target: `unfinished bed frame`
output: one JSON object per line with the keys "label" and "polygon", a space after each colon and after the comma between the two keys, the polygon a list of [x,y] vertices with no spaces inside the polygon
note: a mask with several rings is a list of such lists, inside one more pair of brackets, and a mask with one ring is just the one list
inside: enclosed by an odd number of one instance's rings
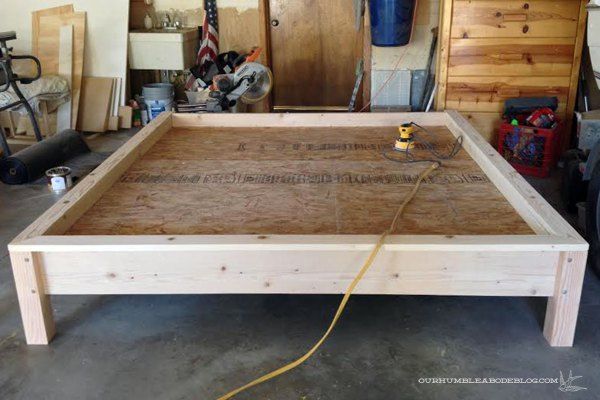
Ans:
{"label": "unfinished bed frame", "polygon": [[[410,120],[426,126],[445,126],[455,136],[462,135],[464,149],[535,234],[521,235],[395,235],[389,237],[376,264],[357,288],[357,294],[535,296],[548,298],[544,334],[551,346],[571,346],[573,342],[587,256],[588,244],[478,133],[459,113],[450,111],[433,113],[280,114],[215,114],[193,115],[164,113],[143,129],[18,236],[9,246],[11,260],[25,333],[28,344],[48,344],[56,332],[49,295],[89,294],[290,293],[342,293],[376,242],[378,235],[90,235],[78,236],[65,234],[121,177],[124,173],[164,135],[173,128],[227,127],[236,128],[285,127],[391,127]],[[210,262],[224,257],[236,263],[241,272],[230,273],[224,265]],[[302,265],[312,266],[309,277],[302,279]]]}

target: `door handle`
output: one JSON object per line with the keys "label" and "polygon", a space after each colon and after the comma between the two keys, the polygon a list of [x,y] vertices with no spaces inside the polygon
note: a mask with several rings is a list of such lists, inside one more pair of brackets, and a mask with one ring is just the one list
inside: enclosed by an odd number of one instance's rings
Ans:
{"label": "door handle", "polygon": [[271,24],[273,27],[277,27],[279,24],[279,20],[275,19],[273,19],[271,20]]}

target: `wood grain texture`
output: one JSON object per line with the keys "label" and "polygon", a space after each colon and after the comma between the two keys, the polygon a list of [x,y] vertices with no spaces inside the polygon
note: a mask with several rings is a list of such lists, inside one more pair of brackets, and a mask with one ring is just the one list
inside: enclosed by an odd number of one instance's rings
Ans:
{"label": "wood grain texture", "polygon": [[[456,110],[442,113],[370,114],[339,114],[161,115],[114,154],[8,245],[11,256],[35,253],[36,279],[41,279],[46,294],[205,293],[340,293],[375,242],[380,232],[372,235],[291,235],[287,234],[229,235],[225,234],[193,235],[160,234],[144,235],[97,235],[65,235],[77,220],[85,224],[86,210],[93,213],[96,205],[145,217],[145,222],[166,222],[187,227],[204,226],[198,215],[224,212],[216,224],[229,223],[268,224],[278,227],[301,227],[314,199],[326,205],[332,196],[347,192],[349,209],[360,225],[367,218],[376,225],[384,212],[378,196],[383,192],[388,202],[398,202],[393,196],[406,188],[416,165],[382,164],[378,143],[388,143],[400,121],[413,120],[430,127],[433,121],[446,127],[432,128],[438,147],[462,135],[464,152],[439,172],[462,171],[460,176],[437,175],[426,181],[414,204],[409,205],[406,223],[388,238],[374,268],[357,289],[357,293],[530,296],[552,296],[546,329],[553,345],[567,345],[576,318],[575,295],[582,285],[578,274],[589,244],[500,156]],[[424,222],[425,230],[447,227],[449,221],[460,227],[464,215],[486,229],[493,225],[507,228],[516,213],[520,214],[508,235],[401,234]],[[150,187],[133,200],[136,210],[127,203],[102,203],[108,195],[117,193],[120,184]],[[288,187],[308,195],[310,200],[282,195],[264,208],[259,188],[262,184],[270,194],[274,187]],[[182,186],[214,188],[198,196],[189,196]],[[571,275],[559,260],[560,252],[577,255],[560,259],[578,266]],[[556,295],[560,282],[569,282],[566,303]],[[497,206],[491,201],[488,186],[491,182],[501,201]],[[346,223],[342,212],[334,227],[355,226],[353,217]],[[319,230],[332,220],[328,214],[312,224]],[[461,185],[467,194],[455,202],[453,190]],[[244,174],[221,173],[238,164]],[[436,214],[432,206],[452,208],[451,212]],[[327,195],[309,196],[329,185],[331,190]],[[268,175],[254,173],[260,167],[277,171]],[[137,167],[144,175],[129,180]],[[145,174],[146,165],[155,168],[156,174]],[[369,214],[370,203],[379,204],[375,213]],[[518,234],[524,223],[531,234]],[[475,165],[486,178],[470,170]],[[483,191],[485,199],[473,201]],[[151,229],[162,230],[165,226],[152,225]],[[272,219],[280,213],[282,220]],[[397,190],[386,192],[391,185]]]}
{"label": "wood grain texture", "polygon": [[497,143],[498,129],[502,121],[501,117],[498,113],[488,112],[460,112],[467,120],[482,136],[485,140],[494,145]]}
{"label": "wood grain texture", "polygon": [[30,253],[25,253],[11,252],[10,255],[17,293],[19,301],[19,305],[27,343],[31,345],[47,345],[54,335],[55,329],[49,295],[45,291],[45,284],[42,275],[42,269],[36,254]]}
{"label": "wood grain texture", "polygon": [[[269,18],[270,14],[269,5],[269,0],[259,0],[258,12],[259,30],[259,45],[262,49],[260,60],[262,63],[272,69],[271,47],[270,30],[270,23]],[[271,112],[273,100],[271,92],[262,102],[252,108],[262,112],[268,113]]]}
{"label": "wood grain texture", "polygon": [[454,0],[453,21],[451,33],[452,38],[513,37],[575,37],[577,32],[580,1],[570,0],[531,0],[526,2],[519,0],[496,1],[492,0]]}
{"label": "wood grain texture", "polygon": [[371,84],[372,62],[372,40],[371,35],[370,14],[369,7],[365,7],[365,13],[363,19],[363,23],[362,27],[363,35],[362,42],[363,40],[363,59],[364,75],[362,83],[362,106],[355,109],[359,110],[364,109],[363,111],[370,112],[371,94]]}
{"label": "wood grain texture", "polygon": [[355,46],[358,40],[362,43],[362,38],[354,28],[354,14],[351,0],[310,1],[304,2],[280,0],[270,0],[270,19],[279,21],[279,25],[271,28],[270,32],[272,65],[275,83],[273,91],[274,106],[348,106],[355,81],[355,71],[356,59]]}
{"label": "wood grain texture", "polygon": [[558,113],[565,111],[570,85],[570,77],[502,77],[498,76],[486,77],[451,77],[447,78],[446,108],[462,111],[493,112],[501,113],[504,108],[504,103],[507,99],[523,97],[542,97],[546,96],[557,97],[559,101]]}
{"label": "wood grain texture", "polygon": [[46,16],[58,15],[63,14],[71,14],[75,11],[72,4],[39,10],[32,12],[32,53],[35,57],[39,56],[38,49],[39,49],[38,40],[40,36],[40,18]]}
{"label": "wood grain texture", "polygon": [[[262,294],[290,293],[295,294],[342,294],[356,274],[361,262],[368,254],[369,249],[351,249],[344,251],[322,251],[311,249],[284,252],[232,250],[228,251],[178,252],[104,252],[101,257],[95,252],[61,253],[43,253],[43,264],[46,275],[46,291],[56,295],[79,294],[161,294],[235,293]],[[406,253],[383,250],[357,288],[356,294],[459,295],[548,296],[552,294],[558,255],[552,252],[460,252],[438,253],[426,251]]]}
{"label": "wood grain texture", "polygon": [[[73,253],[92,252],[98,253],[115,252],[158,252],[203,251],[218,252],[241,251],[270,251],[275,252],[304,250],[345,252],[352,250],[365,251],[372,250],[379,235],[128,235],[44,235],[13,242],[8,246],[11,252]],[[549,235],[545,234],[515,235],[394,235],[389,236],[382,248],[387,251],[400,252],[450,252],[454,251],[467,252],[545,252],[588,251],[588,245],[579,237]]]}
{"label": "wood grain texture", "polygon": [[86,12],[77,12],[70,14],[64,14],[49,16],[44,16],[40,18],[39,34],[38,41],[38,54],[42,67],[43,75],[55,75],[59,73],[60,35],[60,30],[62,26],[73,25],[73,67],[71,91],[72,115],[71,128],[77,127],[77,122],[79,107],[79,101],[82,82],[85,46],[86,16]]}
{"label": "wood grain texture", "polygon": [[535,38],[531,39],[497,38],[489,38],[485,39],[452,39],[451,44],[450,57],[448,63],[448,75],[453,76],[570,76],[573,62],[575,42],[574,38]]}
{"label": "wood grain texture", "polygon": [[441,0],[440,6],[438,46],[437,48],[436,67],[436,75],[437,89],[435,105],[437,111],[442,111],[446,109],[446,95],[447,87],[448,65],[450,50],[450,46],[452,19],[453,0]]}
{"label": "wood grain texture", "polygon": [[[69,230],[69,234],[375,234],[384,231],[400,201],[412,187],[413,178],[428,164],[407,165],[386,160],[381,154],[382,149],[390,149],[398,127],[372,128],[352,128],[301,128],[289,129],[267,128],[215,128],[194,130],[174,129],[162,139],[140,160]],[[525,234],[533,232],[464,151],[455,158],[445,163],[438,175],[425,185],[407,212],[399,234]],[[439,151],[447,151],[454,137],[444,128],[433,128],[436,136],[431,139]],[[422,159],[431,157],[425,150],[417,149],[414,156]],[[489,220],[490,224],[481,223],[473,224],[475,220]]]}
{"label": "wood grain texture", "polygon": [[572,346],[574,339],[580,300],[587,259],[587,252],[563,252],[558,262],[558,267],[553,295],[549,298],[548,302],[544,327],[544,335],[548,341],[552,346]]}
{"label": "wood grain texture", "polygon": [[111,187],[130,166],[136,160],[155,144],[157,140],[171,128],[171,113],[162,113],[116,151],[102,164],[88,175],[63,197],[16,237],[12,242],[18,242],[25,239],[42,235],[55,235],[62,234],[94,204],[107,189]]}
{"label": "wood grain texture", "polygon": [[85,77],[83,81],[81,93],[81,104],[79,112],[79,120],[76,128],[81,131],[102,133],[107,131],[109,126],[109,118],[111,114],[111,104],[113,101],[113,91],[115,88],[115,78]]}
{"label": "wood grain texture", "polygon": [[574,111],[577,99],[577,93],[579,81],[579,76],[582,58],[583,45],[585,38],[585,33],[587,17],[587,11],[586,9],[587,1],[581,1],[579,9],[579,15],[577,29],[577,35],[575,45],[574,56],[571,73],[571,83],[566,111],[566,119],[565,117],[566,126],[565,130],[569,135],[564,135],[561,145],[562,150],[565,151],[570,147],[572,136],[574,115]]}
{"label": "wood grain texture", "polygon": [[571,238],[583,244],[583,250],[587,250],[587,244],[581,236],[513,167],[488,143],[480,135],[458,111],[446,111],[449,118],[447,126],[455,135],[463,135],[463,146],[480,167],[513,206],[528,223],[537,234],[557,236],[563,238]]}
{"label": "wood grain texture", "polygon": [[[496,113],[499,121],[502,115],[505,99],[521,97],[555,96],[559,98],[558,114],[564,121],[563,149],[570,141],[573,112],[576,98],[579,69],[586,17],[586,0],[563,0],[555,1],[537,0],[526,2],[512,0],[504,2],[481,0],[445,0],[442,4],[442,15],[440,19],[440,55],[437,68],[438,92],[436,98],[436,108],[440,110],[449,109],[462,111],[476,125],[483,135],[492,140],[496,136],[494,119],[490,113]],[[446,59],[445,42],[449,50]]]}
{"label": "wood grain texture", "polygon": [[[66,80],[70,89],[72,87],[73,67],[73,26],[71,25],[61,26],[60,33],[60,42],[59,71],[59,75]],[[59,106],[57,114],[57,132],[61,132],[64,130],[71,128],[72,118],[72,102],[70,97],[67,102]]]}

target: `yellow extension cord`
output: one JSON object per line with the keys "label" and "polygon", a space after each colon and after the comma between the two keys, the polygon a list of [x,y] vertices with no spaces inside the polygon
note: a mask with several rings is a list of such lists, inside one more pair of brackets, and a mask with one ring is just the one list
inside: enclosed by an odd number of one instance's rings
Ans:
{"label": "yellow extension cord", "polygon": [[397,224],[406,207],[412,200],[418,191],[422,182],[435,170],[441,165],[438,163],[432,163],[432,165],[421,173],[411,192],[407,196],[399,207],[389,228],[381,234],[374,248],[358,273],[346,291],[340,303],[333,319],[325,333],[313,347],[305,354],[296,360],[265,375],[218,398],[218,400],[227,400],[248,389],[257,385],[265,382],[285,373],[299,366],[311,357],[325,341],[334,329],[345,308],[348,301],[357,285],[362,279],[371,266],[384,243],[386,238],[396,230]]}

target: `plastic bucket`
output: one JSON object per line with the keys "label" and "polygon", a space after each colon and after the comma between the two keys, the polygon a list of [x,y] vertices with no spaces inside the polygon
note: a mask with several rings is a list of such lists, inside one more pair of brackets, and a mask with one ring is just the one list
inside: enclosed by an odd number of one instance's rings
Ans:
{"label": "plastic bucket", "polygon": [[153,84],[148,84],[143,86],[142,93],[145,102],[147,106],[149,119],[151,120],[158,116],[161,113],[165,111],[170,111],[173,109],[174,99],[174,87],[172,84],[164,83],[155,83]]}
{"label": "plastic bucket", "polygon": [[409,43],[411,36],[416,0],[369,0],[371,23],[371,28],[372,44],[376,46],[388,47],[391,46],[402,46]]}

